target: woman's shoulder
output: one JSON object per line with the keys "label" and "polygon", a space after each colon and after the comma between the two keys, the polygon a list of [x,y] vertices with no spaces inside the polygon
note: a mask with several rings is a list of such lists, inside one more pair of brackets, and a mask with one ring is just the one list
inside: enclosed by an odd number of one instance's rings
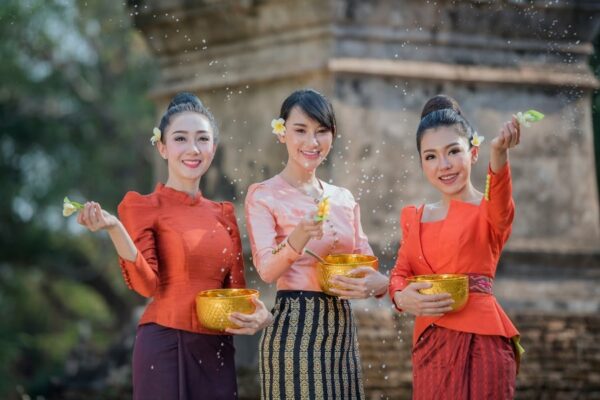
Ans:
{"label": "woman's shoulder", "polygon": [[213,212],[218,215],[219,215],[227,221],[228,230],[230,230],[231,226],[237,226],[237,220],[234,203],[227,201],[221,201],[219,202],[211,201],[212,205]]}
{"label": "woman's shoulder", "polygon": [[426,207],[426,205],[417,206],[415,205],[407,205],[403,207],[402,208],[400,214],[400,218],[402,222],[409,222],[413,220],[413,219],[417,217],[419,210]]}
{"label": "woman's shoulder", "polygon": [[124,224],[130,224],[134,221],[144,224],[153,222],[158,214],[159,204],[155,193],[148,194],[144,195],[134,191],[127,192],[117,209],[119,217]]}
{"label": "woman's shoulder", "polygon": [[356,199],[350,190],[344,187],[335,185],[324,181],[321,181],[326,193],[331,197],[341,199],[348,201],[352,203],[356,203]]}
{"label": "woman's shoulder", "polygon": [[257,182],[250,185],[248,188],[246,196],[246,202],[250,199],[259,200],[259,199],[272,196],[276,191],[281,189],[283,185],[282,184],[279,177],[276,175],[261,182]]}
{"label": "woman's shoulder", "polygon": [[134,207],[145,207],[154,208],[159,206],[158,198],[155,192],[148,194],[141,194],[135,191],[128,191],[125,195],[119,205],[119,209],[123,208]]}

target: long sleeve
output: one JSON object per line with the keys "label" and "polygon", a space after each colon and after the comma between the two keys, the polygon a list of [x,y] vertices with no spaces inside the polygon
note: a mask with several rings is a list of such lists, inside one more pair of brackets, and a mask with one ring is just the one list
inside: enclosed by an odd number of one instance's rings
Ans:
{"label": "long sleeve", "polygon": [[279,238],[276,229],[276,217],[268,203],[269,196],[260,193],[260,184],[256,184],[249,187],[245,202],[245,210],[247,226],[252,250],[253,262],[262,280],[268,283],[272,283],[288,269],[301,255],[292,249],[287,242],[287,236]]}
{"label": "long sleeve", "polygon": [[233,243],[232,265],[229,273],[225,279],[224,287],[229,288],[241,288],[245,287],[244,266],[243,254],[239,228],[238,227],[233,204],[225,201],[222,206],[223,217],[227,223],[227,227]]}
{"label": "long sleeve", "polygon": [[404,207],[401,213],[400,223],[402,232],[402,237],[397,255],[396,263],[390,275],[389,293],[393,301],[394,292],[403,290],[408,284],[406,278],[412,275],[412,269],[409,262],[407,253],[407,248],[405,245],[409,232],[410,224],[419,222],[414,222],[416,213],[416,208],[413,206]]}
{"label": "long sleeve", "polygon": [[155,217],[155,208],[148,199],[135,192],[129,192],[119,205],[118,210],[119,218],[134,242],[138,251],[136,260],[132,262],[119,257],[119,261],[126,284],[130,289],[134,290],[144,297],[152,297],[158,286],[158,267],[155,236],[153,228]]}
{"label": "long sleeve", "polygon": [[508,239],[514,217],[515,206],[512,196],[512,187],[510,166],[508,162],[495,174],[489,166],[486,183],[485,200],[487,202],[486,217],[492,227],[504,240]]}
{"label": "long sleeve", "polygon": [[368,241],[368,239],[362,228],[361,219],[360,207],[358,203],[356,203],[353,210],[354,218],[354,225],[355,241],[354,239],[355,247],[353,253],[357,254],[361,254],[372,255],[373,253],[372,249]]}

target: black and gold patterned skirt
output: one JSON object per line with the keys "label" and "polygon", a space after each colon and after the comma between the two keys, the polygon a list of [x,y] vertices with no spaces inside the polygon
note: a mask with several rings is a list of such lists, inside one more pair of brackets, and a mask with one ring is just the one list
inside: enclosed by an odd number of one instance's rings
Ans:
{"label": "black and gold patterned skirt", "polygon": [[274,310],[274,323],[263,332],[260,344],[259,370],[261,381],[261,398],[277,400],[284,399],[364,399],[364,394],[356,331],[349,302],[320,292],[278,290]]}

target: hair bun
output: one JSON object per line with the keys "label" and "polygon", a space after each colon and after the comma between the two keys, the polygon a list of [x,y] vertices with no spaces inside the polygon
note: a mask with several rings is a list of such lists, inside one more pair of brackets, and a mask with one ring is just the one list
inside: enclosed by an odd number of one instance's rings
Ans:
{"label": "hair bun", "polygon": [[433,97],[427,101],[423,108],[421,115],[421,119],[432,112],[444,109],[450,109],[454,111],[458,114],[464,117],[461,109],[458,102],[453,98],[446,95],[441,94]]}
{"label": "hair bun", "polygon": [[197,96],[190,92],[178,92],[173,98],[169,104],[167,109],[177,106],[181,104],[192,104],[199,107],[204,107],[203,104]]}

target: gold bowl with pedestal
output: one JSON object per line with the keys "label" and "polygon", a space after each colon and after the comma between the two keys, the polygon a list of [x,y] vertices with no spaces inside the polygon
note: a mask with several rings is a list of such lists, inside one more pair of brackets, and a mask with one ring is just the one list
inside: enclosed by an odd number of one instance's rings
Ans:
{"label": "gold bowl with pedestal", "polygon": [[337,275],[355,278],[359,278],[365,275],[352,273],[350,271],[360,267],[368,267],[378,270],[378,258],[372,255],[352,254],[332,254],[325,257],[324,258],[325,263],[319,262],[317,264],[319,283],[324,293],[335,296],[338,295],[330,291],[333,288],[339,288],[335,285],[331,285],[329,281],[331,277]]}
{"label": "gold bowl with pedestal", "polygon": [[449,293],[454,301],[451,312],[455,312],[460,310],[467,304],[469,293],[469,280],[467,275],[459,274],[431,274],[429,275],[419,275],[411,277],[407,279],[410,282],[424,282],[433,284],[430,288],[418,290],[422,294],[436,294]]}
{"label": "gold bowl with pedestal", "polygon": [[255,310],[255,305],[252,301],[252,298],[258,298],[259,294],[257,289],[216,289],[201,291],[196,296],[196,309],[197,317],[201,325],[206,328],[219,331],[223,331],[227,328],[239,328],[228,319],[229,315],[233,312],[237,312],[247,314],[252,314]]}

